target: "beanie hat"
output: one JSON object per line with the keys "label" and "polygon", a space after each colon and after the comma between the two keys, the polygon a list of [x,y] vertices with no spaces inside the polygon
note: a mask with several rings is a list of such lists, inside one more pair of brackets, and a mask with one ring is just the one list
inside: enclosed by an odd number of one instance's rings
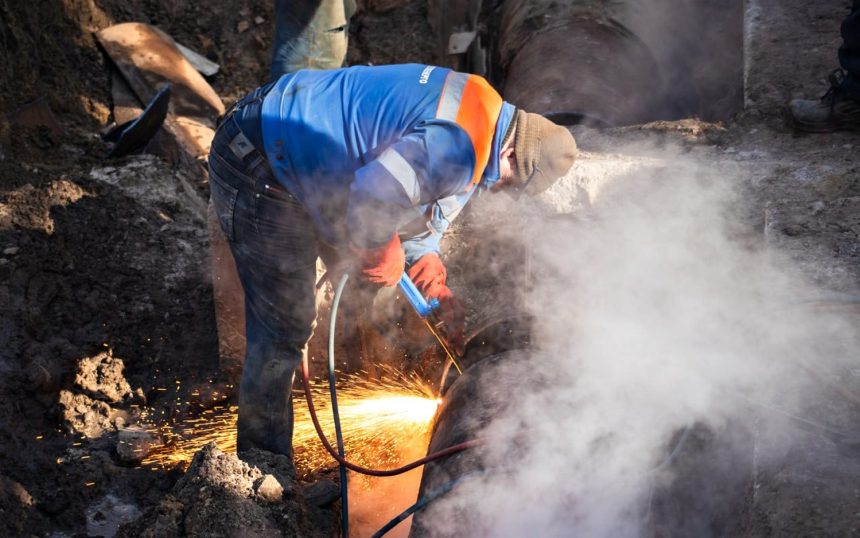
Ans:
{"label": "beanie hat", "polygon": [[558,125],[538,114],[526,112],[518,109],[516,113],[516,130],[514,136],[514,153],[517,161],[516,180],[526,193],[533,196],[547,189],[570,169],[577,155],[577,148],[574,138],[567,128]]}

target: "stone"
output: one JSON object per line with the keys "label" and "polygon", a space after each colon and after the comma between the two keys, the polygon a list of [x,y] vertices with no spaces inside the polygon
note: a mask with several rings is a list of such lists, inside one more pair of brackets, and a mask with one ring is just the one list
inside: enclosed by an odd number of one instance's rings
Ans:
{"label": "stone", "polygon": [[139,463],[159,444],[157,439],[150,433],[139,427],[128,427],[120,429],[116,448],[119,459],[125,463],[132,464]]}
{"label": "stone", "polygon": [[243,20],[238,23],[237,28],[238,32],[242,33],[243,32],[247,31],[250,27],[250,22],[246,20]]}
{"label": "stone", "polygon": [[284,488],[273,475],[267,474],[258,480],[255,486],[255,491],[257,495],[264,500],[272,503],[281,501],[284,493]]}
{"label": "stone", "polygon": [[334,481],[323,479],[305,488],[304,493],[305,499],[309,505],[320,507],[324,507],[330,505],[340,498],[340,487]]}

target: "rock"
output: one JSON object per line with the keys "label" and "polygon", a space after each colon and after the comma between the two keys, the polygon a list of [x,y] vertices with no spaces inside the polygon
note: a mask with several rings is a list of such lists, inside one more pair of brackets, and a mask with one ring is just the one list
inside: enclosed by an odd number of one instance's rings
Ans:
{"label": "rock", "polygon": [[281,501],[284,493],[284,489],[278,481],[273,475],[268,474],[259,479],[255,484],[255,489],[257,496],[266,501],[272,503]]}
{"label": "rock", "polygon": [[12,256],[17,254],[19,252],[20,248],[16,246],[9,246],[11,247],[7,247],[3,250],[3,254]]}
{"label": "rock", "polygon": [[265,18],[261,16],[257,16],[254,18],[254,22],[258,25],[263,24],[261,23],[265,22]]}
{"label": "rock", "polygon": [[64,425],[68,431],[79,433],[91,439],[100,437],[109,431],[113,431],[114,427],[110,420],[111,408],[104,402],[92,399],[82,394],[75,394],[66,390],[61,390],[59,398],[59,404]]}
{"label": "rock", "polygon": [[304,491],[304,497],[308,504],[319,507],[325,507],[330,505],[340,498],[340,487],[334,481],[323,479],[306,487]]}
{"label": "rock", "polygon": [[108,494],[96,503],[89,506],[86,511],[87,536],[102,536],[107,537],[114,536],[121,525],[131,522],[140,517],[141,513],[136,505],[125,502],[113,495]]}
{"label": "rock", "polygon": [[267,451],[254,448],[241,453],[240,458],[249,465],[258,469],[264,475],[269,474],[275,477],[284,489],[284,497],[290,497],[294,496],[296,486],[295,482],[296,474],[295,467],[291,459],[284,455],[271,453]]}
{"label": "rock", "polygon": [[243,32],[247,31],[250,27],[250,22],[246,20],[243,20],[238,23],[237,28],[238,32],[242,33]]}
{"label": "rock", "polygon": [[195,496],[200,486],[209,486],[215,489],[229,493],[238,498],[251,498],[254,494],[254,483],[264,475],[259,469],[251,466],[240,460],[233,454],[225,454],[213,443],[209,443],[195,455],[184,477],[178,481],[175,490],[178,498],[184,502]]}
{"label": "rock", "polygon": [[92,357],[79,359],[75,380],[75,384],[95,398],[112,403],[120,403],[125,399],[132,396],[132,391],[123,374],[124,364],[121,359],[113,357],[109,349]]}
{"label": "rock", "polygon": [[125,463],[134,464],[138,463],[143,459],[159,444],[157,439],[153,437],[150,433],[138,427],[127,427],[119,430],[118,442],[116,447],[117,453],[121,461]]}

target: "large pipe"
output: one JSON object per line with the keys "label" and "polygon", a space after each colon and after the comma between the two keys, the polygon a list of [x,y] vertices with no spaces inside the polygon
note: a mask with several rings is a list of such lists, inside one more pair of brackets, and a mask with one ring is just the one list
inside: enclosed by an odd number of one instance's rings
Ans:
{"label": "large pipe", "polygon": [[[496,391],[497,386],[510,386],[510,380],[520,377],[530,368],[528,346],[529,348],[530,321],[526,316],[498,321],[487,326],[470,339],[462,360],[463,375],[456,376],[453,372],[443,387],[444,398],[432,433],[428,454],[473,439],[492,418],[503,415],[506,409],[514,400],[510,391]],[[484,469],[479,450],[471,449],[425,465],[419,492],[419,499],[460,478]],[[415,513],[409,537],[418,538],[440,536],[439,522],[428,518],[426,510]]]}
{"label": "large pipe", "polygon": [[662,92],[662,81],[658,64],[646,45],[618,21],[624,3],[589,0],[573,0],[566,2],[551,0],[519,0],[505,3],[502,9],[498,47],[499,62],[505,73],[504,95],[507,100],[526,110],[542,114],[563,124],[590,123],[602,125],[620,125],[638,123],[653,118],[657,98]]}
{"label": "large pipe", "polygon": [[524,109],[544,115],[562,124],[626,125],[650,121],[696,116],[710,121],[727,118],[742,109],[743,81],[743,0],[635,0],[569,0],[565,2],[547,0],[428,0],[429,18],[438,38],[437,53],[443,65],[486,75],[503,88],[504,99]]}

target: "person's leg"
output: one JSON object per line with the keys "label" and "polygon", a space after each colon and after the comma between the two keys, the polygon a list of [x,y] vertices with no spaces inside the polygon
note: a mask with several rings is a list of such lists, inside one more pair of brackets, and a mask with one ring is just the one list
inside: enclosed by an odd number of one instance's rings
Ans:
{"label": "person's leg", "polygon": [[839,50],[838,57],[844,71],[838,69],[830,74],[830,88],[820,100],[803,99],[795,99],[789,103],[789,108],[795,128],[802,131],[826,133],[841,130],[860,130],[860,0],[853,0],[851,13],[843,21],[841,28],[843,43]]}
{"label": "person's leg", "polygon": [[348,22],[355,10],[355,0],[276,0],[275,31],[270,79],[275,80],[284,74],[307,68],[314,69],[334,69],[342,66],[346,56],[348,35]]}
{"label": "person's leg", "polygon": [[256,151],[241,159],[230,146],[239,130],[231,119],[218,130],[210,158],[210,186],[214,205],[220,223],[230,242],[245,295],[247,348],[240,389],[237,447],[239,451],[258,448],[290,456],[293,425],[291,391],[295,370],[306,350],[306,345],[312,334],[315,317],[314,288],[317,251],[316,233],[304,208],[290,195],[279,187],[263,157]]}
{"label": "person's leg", "polygon": [[839,61],[846,74],[845,80],[842,84],[843,89],[856,99],[860,97],[860,0],[854,0],[851,12],[841,25],[841,32],[843,43],[838,52]]}
{"label": "person's leg", "polygon": [[293,424],[291,391],[295,370],[299,365],[312,334],[316,314],[314,297],[317,253],[316,236],[309,216],[297,201],[283,191],[278,193],[257,192],[254,227],[255,239],[244,243],[239,247],[240,271],[245,288],[255,290],[246,294],[246,317],[248,349],[240,389],[238,436],[238,450],[255,447],[290,456]]}

